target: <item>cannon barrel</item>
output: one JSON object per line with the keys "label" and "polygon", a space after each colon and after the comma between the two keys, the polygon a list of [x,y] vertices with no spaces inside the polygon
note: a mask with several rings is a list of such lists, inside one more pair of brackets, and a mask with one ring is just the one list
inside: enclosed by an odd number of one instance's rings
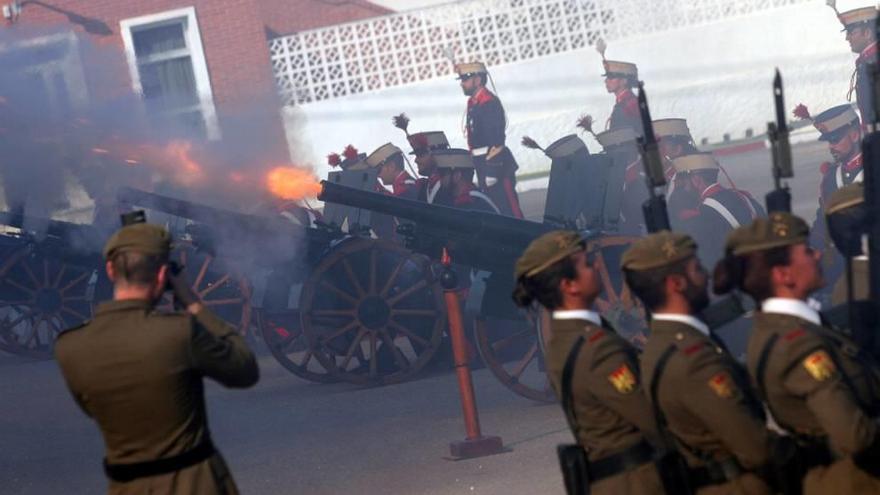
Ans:
{"label": "cannon barrel", "polygon": [[[465,210],[399,198],[322,181],[322,190],[318,199],[325,201],[385,214],[413,222],[416,226],[414,236],[422,241],[427,237],[449,248],[455,261],[477,268],[494,271],[498,269],[511,270],[514,262],[531,241],[555,228],[541,223],[472,210]],[[411,247],[418,251],[426,251],[424,242],[416,242]],[[436,256],[437,252],[424,252]]]}

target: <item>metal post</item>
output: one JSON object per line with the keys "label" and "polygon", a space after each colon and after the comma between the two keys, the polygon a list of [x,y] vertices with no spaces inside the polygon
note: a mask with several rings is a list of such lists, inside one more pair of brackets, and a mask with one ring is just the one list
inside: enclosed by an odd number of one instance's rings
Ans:
{"label": "metal post", "polygon": [[450,452],[453,459],[464,459],[492,455],[504,451],[502,440],[499,436],[483,436],[481,432],[474,390],[467,357],[467,345],[463,325],[463,321],[458,293],[457,277],[451,265],[451,259],[445,248],[441,260],[444,267],[441,278],[447,310],[450,335],[466,433],[466,438],[462,441],[455,441],[450,443]]}

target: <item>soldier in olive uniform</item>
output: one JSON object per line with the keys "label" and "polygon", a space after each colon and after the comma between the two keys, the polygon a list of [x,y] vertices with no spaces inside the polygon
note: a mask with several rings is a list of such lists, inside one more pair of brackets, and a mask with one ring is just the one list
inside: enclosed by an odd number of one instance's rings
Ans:
{"label": "soldier in olive uniform", "polygon": [[576,353],[569,392],[572,397],[574,434],[579,444],[586,449],[589,461],[590,494],[660,494],[663,490],[653,459],[652,443],[658,440],[655,423],[640,384],[636,349],[618,334],[591,308],[600,291],[600,278],[580,236],[570,231],[554,231],[533,241],[515,265],[517,287],[514,293],[515,303],[528,308],[535,300],[552,313],[551,335],[546,348],[547,371],[553,388],[561,396],[562,373],[571,353]]}
{"label": "soldier in olive uniform", "polygon": [[751,393],[745,371],[725,349],[724,345],[696,315],[708,305],[707,274],[697,258],[697,246],[689,236],[663,230],[636,241],[624,254],[621,263],[627,284],[651,313],[650,334],[643,352],[641,373],[642,381],[668,441],[678,447],[688,466],[692,488],[699,494],[762,494],[771,492],[769,486],[757,472],[766,468],[770,461],[770,433],[766,430],[762,406]]}
{"label": "soldier in olive uniform", "polygon": [[[161,226],[137,223],[123,228],[111,237],[104,250],[107,274],[114,284],[114,299],[99,306],[94,320],[60,335],[55,348],[56,356],[65,380],[75,400],[85,413],[96,421],[103,435],[106,451],[104,466],[111,494],[159,493],[168,494],[235,494],[237,490],[232,476],[219,452],[214,448],[208,428],[202,377],[210,377],[228,387],[245,388],[256,384],[259,374],[256,359],[239,334],[202,305],[182,276],[173,274],[169,266],[170,236]],[[179,303],[186,308],[186,312],[161,314],[154,307],[170,282]]]}
{"label": "soldier in olive uniform", "polygon": [[804,452],[808,470],[803,482],[805,494],[880,494],[880,438],[876,416],[880,394],[880,376],[874,362],[846,336],[825,326],[817,311],[806,303],[808,296],[823,285],[819,253],[808,246],[809,229],[804,220],[787,213],[774,213],[768,218],[758,220],[731,233],[728,238],[726,258],[716,269],[716,288],[722,292],[735,288],[745,291],[761,306],[756,313],[748,350],[748,370],[776,423],[798,441]]}

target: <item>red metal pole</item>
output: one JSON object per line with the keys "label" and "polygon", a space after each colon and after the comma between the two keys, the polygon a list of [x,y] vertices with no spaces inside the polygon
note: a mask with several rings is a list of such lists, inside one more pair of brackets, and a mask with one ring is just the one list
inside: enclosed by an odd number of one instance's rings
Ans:
{"label": "red metal pole", "polygon": [[466,432],[466,437],[464,441],[458,441],[450,443],[450,450],[452,457],[458,459],[478,457],[495,454],[504,451],[503,443],[500,437],[494,436],[482,436],[474,391],[467,355],[467,343],[464,332],[463,321],[458,293],[456,276],[451,266],[451,259],[445,248],[441,260],[444,267],[444,272],[441,278],[448,315],[449,330]]}

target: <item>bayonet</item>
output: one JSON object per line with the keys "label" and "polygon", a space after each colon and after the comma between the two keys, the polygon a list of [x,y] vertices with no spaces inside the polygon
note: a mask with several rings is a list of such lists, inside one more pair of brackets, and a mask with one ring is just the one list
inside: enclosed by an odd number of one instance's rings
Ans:
{"label": "bayonet", "polygon": [[642,160],[646,177],[646,183],[650,197],[642,206],[646,227],[649,233],[657,232],[661,230],[670,230],[670,226],[664,194],[662,190],[666,184],[666,179],[656,137],[653,131],[651,115],[643,82],[639,81],[639,88],[638,101],[643,130],[643,135],[638,140]]}
{"label": "bayonet", "polygon": [[783,85],[780,72],[777,68],[773,84],[776,121],[768,123],[767,135],[771,145],[772,169],[774,184],[774,189],[765,196],[765,203],[768,213],[777,212],[791,212],[791,196],[788,186],[781,180],[793,177],[793,168],[788,126],[786,122]]}

